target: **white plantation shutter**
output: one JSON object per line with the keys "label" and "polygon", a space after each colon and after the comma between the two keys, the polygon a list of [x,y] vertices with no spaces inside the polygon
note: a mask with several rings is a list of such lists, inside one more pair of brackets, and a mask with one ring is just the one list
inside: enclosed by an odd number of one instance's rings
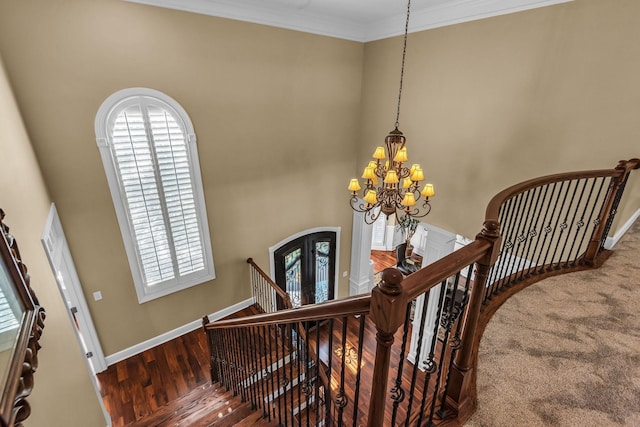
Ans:
{"label": "white plantation shutter", "polygon": [[[122,92],[129,96],[120,96],[107,113],[98,114],[95,127],[98,133],[98,118],[104,119],[106,137],[104,141],[97,139],[104,159],[107,154],[110,160],[105,165],[128,254],[139,298],[141,302],[214,278],[212,259],[196,150],[195,140],[188,117],[178,105],[168,105],[166,95],[153,91],[153,96],[149,96],[149,90],[138,89],[139,94],[131,96],[129,90],[119,92],[108,99],[103,105]],[[116,195],[111,181],[116,181]],[[113,169],[110,177],[109,164]]]}

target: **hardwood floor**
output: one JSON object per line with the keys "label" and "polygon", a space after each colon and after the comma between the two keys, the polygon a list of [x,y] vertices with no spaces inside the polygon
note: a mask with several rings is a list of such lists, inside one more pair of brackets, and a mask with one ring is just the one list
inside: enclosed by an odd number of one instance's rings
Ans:
{"label": "hardwood floor", "polygon": [[395,251],[383,251],[371,250],[371,258],[374,263],[374,273],[378,273],[386,268],[396,266],[396,258]]}
{"label": "hardwood floor", "polygon": [[[209,352],[204,331],[198,329],[115,364],[96,376],[98,381],[105,406],[112,419],[113,427],[136,426],[156,426],[195,425],[153,419],[149,425],[147,418],[159,412],[173,414],[180,412],[188,414],[196,410],[197,402],[206,401],[207,405],[215,404],[217,397],[222,402],[230,401],[227,391],[211,386],[209,370]],[[251,307],[235,314],[235,316],[244,316],[258,313]],[[205,393],[193,393],[207,389]]]}
{"label": "hardwood floor", "polygon": [[[211,384],[209,376],[209,352],[203,330],[196,330],[111,366],[108,370],[97,375],[105,405],[111,416],[114,427],[223,426],[277,426],[277,418],[270,422],[262,416],[262,410],[253,410],[248,402],[242,402],[240,397],[217,383]],[[308,334],[310,348],[315,352],[319,349],[319,356],[325,367],[331,366],[328,376],[331,384],[331,401],[338,397],[342,386],[351,400],[359,390],[359,403],[356,410],[353,401],[348,401],[343,410],[338,410],[336,405],[332,405],[332,419],[343,419],[343,425],[358,425],[366,422],[370,395],[375,353],[375,327],[367,315],[364,320],[363,340],[359,339],[361,318],[357,316],[348,316],[321,323]],[[425,373],[417,369],[407,361],[402,372],[402,385],[408,396],[398,408],[398,417],[393,424],[406,419],[407,412],[411,412],[411,423],[415,423],[424,386],[432,390],[438,379],[425,377]],[[393,346],[389,384],[394,383],[400,357],[400,344],[402,340],[402,329],[398,329]],[[389,398],[384,425],[392,425],[393,402]],[[358,348],[362,349],[362,367],[359,380],[356,357]],[[257,308],[250,307],[232,317],[240,317],[257,313]],[[347,348],[349,352],[342,370],[342,355]],[[342,335],[343,325],[347,333],[343,341]],[[333,336],[331,348],[329,348],[329,335]],[[288,372],[291,379],[296,376],[296,372]]]}

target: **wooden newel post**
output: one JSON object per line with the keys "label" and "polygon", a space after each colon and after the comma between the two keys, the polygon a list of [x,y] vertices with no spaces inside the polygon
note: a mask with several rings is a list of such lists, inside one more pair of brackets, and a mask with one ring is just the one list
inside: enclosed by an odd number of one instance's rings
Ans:
{"label": "wooden newel post", "polygon": [[202,320],[203,330],[206,336],[207,342],[209,349],[210,369],[210,373],[211,379],[212,384],[218,381],[219,379],[217,368],[217,364],[214,363],[215,355],[215,351],[213,341],[211,335],[211,333],[206,330],[206,325],[210,323],[208,316],[204,316]]}
{"label": "wooden newel post", "polygon": [[404,276],[397,269],[388,268],[383,271],[381,283],[372,290],[370,316],[377,329],[376,339],[377,343],[368,418],[368,427],[382,427],[384,423],[384,416],[387,397],[387,383],[390,363],[391,347],[394,341],[394,335],[398,328],[403,324],[407,307],[407,301],[401,285]]}
{"label": "wooden newel post", "polygon": [[586,264],[590,265],[594,265],[596,258],[600,251],[602,239],[607,237],[603,234],[609,230],[611,216],[615,214],[614,210],[617,209],[617,204],[619,203],[621,194],[619,194],[621,187],[626,181],[632,169],[638,169],[640,166],[640,159],[631,159],[628,161],[620,161],[615,169],[621,172],[618,176],[612,179],[600,214],[599,221],[594,229],[584,257]]}
{"label": "wooden newel post", "polygon": [[476,338],[476,333],[486,282],[491,268],[496,261],[499,255],[501,240],[498,221],[489,220],[484,223],[482,231],[475,238],[489,241],[492,245],[483,258],[477,262],[476,274],[464,323],[464,327],[461,347],[457,354],[451,370],[451,382],[446,399],[447,405],[453,408],[458,413],[472,409],[475,405],[476,392],[475,387],[475,373],[473,368],[474,346]]}

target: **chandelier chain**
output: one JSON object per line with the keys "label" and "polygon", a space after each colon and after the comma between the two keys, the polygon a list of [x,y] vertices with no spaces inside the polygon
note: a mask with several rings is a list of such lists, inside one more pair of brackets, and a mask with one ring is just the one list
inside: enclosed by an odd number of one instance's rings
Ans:
{"label": "chandelier chain", "polygon": [[399,91],[398,97],[397,112],[395,126],[396,130],[399,126],[399,121],[401,101],[405,63],[407,42],[408,31],[410,12],[410,6],[411,0],[408,0],[407,5],[407,11],[406,16],[404,37],[403,44],[403,49],[401,69]]}

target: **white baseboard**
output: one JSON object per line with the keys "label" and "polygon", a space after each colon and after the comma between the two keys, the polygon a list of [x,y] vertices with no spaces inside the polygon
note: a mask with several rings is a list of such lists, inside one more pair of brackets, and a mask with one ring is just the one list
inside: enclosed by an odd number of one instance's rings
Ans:
{"label": "white baseboard", "polygon": [[613,237],[608,236],[605,241],[605,249],[612,249],[629,229],[640,216],[640,209],[638,209],[629,219],[618,231]]}
{"label": "white baseboard", "polygon": [[[105,357],[107,365],[110,366],[118,362],[126,359],[147,350],[185,334],[202,327],[202,320],[199,319],[150,339],[120,351]],[[249,298],[219,311],[208,316],[210,321],[214,321],[220,319],[250,306],[254,303],[254,298]]]}

